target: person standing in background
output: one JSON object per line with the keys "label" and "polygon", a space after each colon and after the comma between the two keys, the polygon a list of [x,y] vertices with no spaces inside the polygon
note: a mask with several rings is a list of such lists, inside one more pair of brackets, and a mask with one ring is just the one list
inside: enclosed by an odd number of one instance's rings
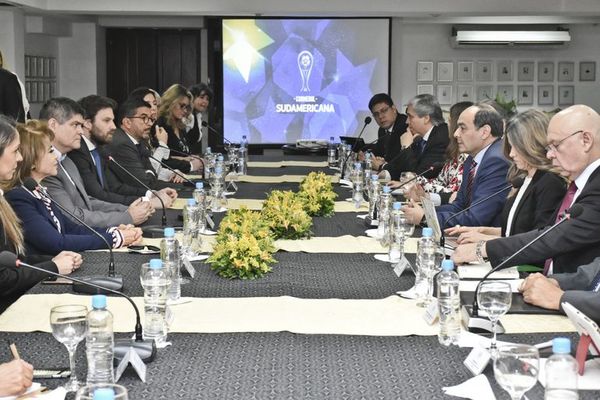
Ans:
{"label": "person standing in background", "polygon": [[4,65],[2,53],[0,51],[0,113],[5,115],[11,117],[18,122],[24,122],[28,119],[29,103],[25,95],[25,89],[23,85],[16,74],[4,68]]}

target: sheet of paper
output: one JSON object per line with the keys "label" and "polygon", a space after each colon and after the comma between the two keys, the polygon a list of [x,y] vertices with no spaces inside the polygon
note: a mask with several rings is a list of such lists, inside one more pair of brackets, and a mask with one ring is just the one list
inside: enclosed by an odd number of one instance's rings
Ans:
{"label": "sheet of paper", "polygon": [[478,400],[494,400],[496,399],[489,382],[486,376],[480,374],[458,385],[450,387],[443,387],[442,389],[446,395],[454,396],[464,398]]}
{"label": "sheet of paper", "polygon": [[[458,266],[458,274],[461,279],[480,279],[484,277],[492,268],[490,262],[482,264],[470,264]],[[519,279],[519,274],[516,266],[509,268],[494,272],[490,277],[490,279]]]}

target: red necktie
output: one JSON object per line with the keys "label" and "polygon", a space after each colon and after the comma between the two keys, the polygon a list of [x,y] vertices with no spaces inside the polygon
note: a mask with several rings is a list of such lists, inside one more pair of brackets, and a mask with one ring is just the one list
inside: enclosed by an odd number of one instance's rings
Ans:
{"label": "red necktie", "polygon": [[[564,212],[569,209],[573,202],[576,193],[578,188],[577,187],[575,181],[572,181],[569,186],[566,194],[559,208],[556,218],[555,223],[560,221]],[[544,275],[548,275],[549,270],[552,263],[552,258],[548,258],[545,263],[544,270]]]}
{"label": "red necktie", "polygon": [[468,176],[466,190],[466,194],[467,206],[470,205],[472,196],[472,190],[477,166],[477,162],[473,159],[472,161]]}

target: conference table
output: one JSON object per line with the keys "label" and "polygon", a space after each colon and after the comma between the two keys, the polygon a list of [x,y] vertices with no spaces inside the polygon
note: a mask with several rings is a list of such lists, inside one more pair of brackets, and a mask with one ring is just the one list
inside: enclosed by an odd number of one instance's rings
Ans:
{"label": "conference table", "polygon": [[[128,388],[130,399],[448,399],[441,387],[458,385],[473,376],[462,363],[471,349],[456,346],[444,347],[438,343],[435,326],[415,322],[415,307],[395,294],[413,286],[414,276],[409,270],[398,278],[389,263],[374,260],[373,251],[344,246],[345,241],[364,236],[365,226],[356,211],[337,212],[331,217],[314,217],[312,242],[330,247],[330,251],[277,251],[272,272],[257,280],[230,280],[218,277],[205,262],[194,262],[195,277],[182,286],[182,296],[188,303],[173,306],[175,320],[167,339],[172,345],[158,350],[157,358],[147,366],[147,381],[142,383],[130,367],[117,382]],[[55,302],[79,298],[66,286],[39,284],[0,316],[1,336],[16,343],[22,357],[41,369],[69,365],[66,349],[45,329],[37,328],[46,324],[48,307]],[[323,165],[323,158],[312,156],[286,156],[285,161],[295,161],[297,165],[277,167],[249,167],[247,176],[269,181],[285,175],[284,182],[239,182],[235,199],[265,199],[270,189],[298,190],[297,177],[318,169],[332,176],[334,172]],[[499,336],[499,340],[531,344],[545,342],[559,335],[577,339],[564,316],[548,316],[529,331],[517,322],[512,332]],[[141,264],[156,256],[115,251],[116,271],[124,277],[124,292],[143,304],[139,273]],[[116,337],[130,337],[134,324],[131,311],[121,307],[119,299],[110,297],[107,307],[115,313]],[[84,265],[74,276],[102,274],[107,270],[107,252],[84,252]],[[496,383],[490,364],[484,372],[498,400],[510,398]],[[85,381],[85,347],[82,341],[77,350],[77,377]],[[251,157],[251,161],[272,162],[284,160],[280,154]],[[531,400],[543,398],[543,387],[539,383],[526,395]],[[339,203],[350,197],[350,190],[335,184]],[[178,223],[181,210],[168,210],[169,223]],[[0,360],[11,359],[7,346],[0,346]],[[580,392],[583,399],[599,398],[600,392]],[[61,385],[62,380],[43,380],[43,384],[51,388]],[[415,254],[407,253],[407,258],[414,263]],[[214,214],[217,224],[224,214]],[[553,325],[559,327],[560,333],[553,332]]]}

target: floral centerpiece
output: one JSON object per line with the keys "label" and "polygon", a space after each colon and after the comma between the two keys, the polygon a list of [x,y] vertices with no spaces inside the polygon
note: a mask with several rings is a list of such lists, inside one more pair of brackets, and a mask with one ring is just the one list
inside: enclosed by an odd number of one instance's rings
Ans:
{"label": "floral centerpiece", "polygon": [[338,195],[334,192],[330,177],[321,172],[311,172],[300,184],[300,189],[297,195],[303,201],[305,211],[311,216],[331,216],[334,211],[334,202]]}
{"label": "floral centerpiece", "polygon": [[285,239],[298,239],[311,236],[312,219],[307,213],[304,208],[304,202],[294,193],[290,191],[285,191],[273,190],[263,204],[261,214],[263,219],[269,227],[276,239],[284,238]]}

